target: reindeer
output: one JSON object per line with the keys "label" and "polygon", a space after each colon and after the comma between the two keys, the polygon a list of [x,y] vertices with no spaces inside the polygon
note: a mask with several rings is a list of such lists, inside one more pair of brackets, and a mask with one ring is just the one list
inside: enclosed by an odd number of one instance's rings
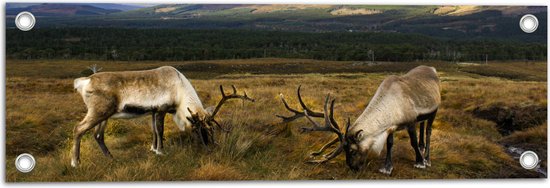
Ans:
{"label": "reindeer", "polygon": [[[440,82],[434,67],[418,66],[402,76],[388,76],[381,84],[366,108],[351,126],[348,118],[344,135],[340,130],[338,123],[334,119],[334,107],[335,99],[330,100],[330,96],[326,95],[324,106],[324,112],[316,112],[309,109],[302,100],[299,86],[297,91],[298,99],[303,111],[297,110],[290,107],[281,93],[281,99],[286,109],[294,113],[294,116],[279,116],[285,123],[304,117],[314,126],[301,128],[302,132],[325,131],[335,133],[337,137],[323,146],[319,151],[311,153],[312,157],[320,155],[328,148],[338,142],[341,142],[334,150],[318,159],[307,161],[314,163],[322,163],[334,158],[344,151],[346,156],[346,163],[353,171],[357,171],[368,158],[380,155],[385,142],[387,150],[385,164],[379,171],[382,173],[390,175],[393,169],[391,157],[391,151],[393,144],[393,135],[395,131],[406,129],[409,135],[411,145],[415,151],[416,161],[414,168],[424,168],[431,165],[430,158],[430,140],[433,122],[441,101],[440,92]],[[417,141],[415,126],[420,121],[420,147]],[[311,117],[324,118],[324,126],[316,122]],[[425,121],[427,121],[426,132],[426,142],[424,145],[424,131]],[[327,106],[330,101],[330,108]]]}
{"label": "reindeer", "polygon": [[74,80],[74,88],[82,97],[87,109],[86,117],[73,129],[74,139],[71,164],[74,168],[79,164],[80,143],[82,136],[89,130],[95,127],[93,135],[104,155],[108,157],[113,157],[104,143],[104,132],[109,118],[118,119],[125,119],[134,118],[148,114],[152,116],[153,141],[150,149],[157,154],[162,156],[163,144],[164,118],[167,112],[173,114],[173,119],[178,128],[182,131],[191,130],[197,134],[204,146],[214,141],[212,131],[214,125],[222,129],[221,125],[214,118],[224,103],[230,99],[239,99],[253,101],[255,100],[248,97],[245,91],[243,95],[238,95],[236,88],[232,86],[233,94],[226,95],[223,88],[220,84],[222,98],[216,106],[205,110],[194,88],[186,77],[173,67],[164,66],[156,69],[140,71],[108,72],[96,73],[88,77],[82,77]]}

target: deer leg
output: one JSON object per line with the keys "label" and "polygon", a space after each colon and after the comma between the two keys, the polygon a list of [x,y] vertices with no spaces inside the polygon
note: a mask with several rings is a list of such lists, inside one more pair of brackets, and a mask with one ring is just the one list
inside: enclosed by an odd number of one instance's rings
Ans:
{"label": "deer leg", "polygon": [[415,152],[416,158],[416,164],[413,166],[416,168],[425,168],[424,161],[423,157],[418,147],[417,137],[416,133],[415,124],[413,124],[408,127],[408,132],[410,139],[411,145],[413,148]]}
{"label": "deer leg", "polygon": [[98,144],[103,153],[106,157],[112,158],[112,156],[105,144],[104,139],[104,135],[105,129],[107,125],[107,120],[106,120],[102,122],[97,126],[95,127],[93,137],[94,135],[94,138]]}
{"label": "deer leg", "polygon": [[155,126],[156,144],[156,154],[161,155],[163,154],[163,138],[164,126],[164,122],[165,114],[167,114],[163,112],[159,112],[154,115],[154,123],[153,123]]}
{"label": "deer leg", "polygon": [[319,149],[318,151],[310,153],[311,156],[317,156],[324,152],[326,149],[334,144],[339,141],[337,136],[336,138],[326,144]]}
{"label": "deer leg", "polygon": [[155,152],[156,154],[157,148],[157,128],[155,118],[155,113],[157,112],[152,112],[152,118],[151,129],[153,134],[151,146],[150,151]]}
{"label": "deer leg", "polygon": [[101,119],[97,117],[94,113],[89,111],[85,118],[76,126],[74,127],[73,132],[73,138],[74,140],[72,150],[71,166],[74,167],[78,166],[79,162],[80,146],[81,139],[84,134],[89,130],[104,120],[105,118]]}
{"label": "deer leg", "polygon": [[424,154],[425,158],[424,164],[425,162],[426,166],[431,166],[430,155],[430,142],[431,138],[432,126],[433,122],[434,122],[437,111],[437,109],[433,114],[428,120],[428,121],[426,129],[426,149]]}
{"label": "deer leg", "polygon": [[[74,127],[73,132],[73,140],[74,138],[72,149],[71,166],[75,167],[79,164],[80,147],[80,143],[83,135],[89,130],[93,128],[102,122],[108,119],[111,115],[115,113],[116,107],[116,103],[111,96],[108,96],[100,94],[94,94],[84,100],[87,105],[88,111],[85,117],[78,125]],[[92,106],[88,106],[88,104],[95,104]]]}
{"label": "deer leg", "polygon": [[424,135],[425,123],[427,122],[423,121],[421,122],[420,122],[419,139],[419,148],[421,153],[423,153],[425,150],[425,139]]}
{"label": "deer leg", "polygon": [[393,168],[392,159],[391,151],[392,153],[393,139],[393,133],[390,133],[388,136],[386,146],[387,152],[385,162],[385,164],[383,168],[379,169],[379,173],[380,172],[384,174],[391,175]]}

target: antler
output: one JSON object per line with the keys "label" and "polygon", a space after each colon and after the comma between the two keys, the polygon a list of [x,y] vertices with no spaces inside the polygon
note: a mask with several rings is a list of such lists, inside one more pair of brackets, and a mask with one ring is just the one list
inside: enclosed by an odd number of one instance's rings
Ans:
{"label": "antler", "polygon": [[237,91],[234,85],[231,85],[232,89],[233,89],[233,93],[229,95],[226,95],[225,93],[222,85],[220,85],[220,89],[222,97],[222,98],[217,105],[214,110],[210,117],[211,120],[213,120],[215,116],[218,112],[223,104],[229,99],[235,98],[239,98],[243,100],[247,100],[252,102],[256,101],[255,100],[247,96],[246,92],[244,92],[244,95],[239,95],[238,96]]}
{"label": "antler", "polygon": [[[314,125],[311,127],[305,127],[301,129],[305,132],[320,131],[327,131],[335,133],[337,136],[338,141],[340,141],[339,146],[328,154],[323,156],[323,159],[307,161],[313,163],[322,163],[334,158],[340,154],[343,150],[343,146],[345,141],[345,137],[340,130],[338,125],[334,118],[334,105],[335,99],[331,100],[330,110],[327,114],[328,108],[328,104],[330,97],[328,94],[325,99],[324,110],[324,116],[325,124],[321,125],[313,120],[305,110],[305,117]],[[326,145],[318,152],[312,154],[314,155],[319,154],[327,148],[336,142],[333,140]],[[348,120],[348,126],[349,124],[349,118]]]}
{"label": "antler", "polygon": [[280,97],[286,109],[295,114],[296,115],[291,116],[287,116],[277,115],[276,116],[282,119],[284,124],[285,123],[290,122],[305,116],[305,112],[307,112],[310,116],[315,117],[320,117],[318,118],[324,117],[324,114],[319,112],[315,112],[311,110],[306,106],[301,97],[300,88],[301,90],[301,85],[300,85],[297,90],[298,99],[301,106],[304,110],[304,112],[300,111],[297,110],[290,107],[284,98],[283,94],[280,94]]}
{"label": "antler", "polygon": [[231,86],[233,90],[233,94],[226,95],[222,85],[220,85],[220,89],[222,98],[219,102],[210,116],[200,118],[197,114],[192,112],[190,108],[187,108],[191,116],[187,118],[190,122],[196,126],[194,130],[198,136],[204,146],[208,149],[207,145],[210,143],[216,144],[214,139],[213,128],[212,130],[214,124],[219,128],[225,131],[229,132],[229,130],[225,130],[214,118],[220,109],[223,104],[228,100],[234,98],[239,98],[244,100],[248,100],[254,102],[254,99],[247,96],[246,92],[244,92],[244,95],[238,95],[237,90],[234,85]]}
{"label": "antler", "polygon": [[93,73],[94,74],[102,70],[103,69],[102,67],[98,67],[97,64],[92,64],[94,65],[88,66],[88,69],[92,71]]}
{"label": "antler", "polygon": [[[302,117],[306,117],[313,126],[309,127],[301,127],[301,132],[326,131],[334,133],[338,136],[328,143],[323,146],[319,151],[311,153],[312,157],[320,154],[329,147],[339,141],[340,143],[338,147],[329,153],[323,156],[323,159],[312,160],[307,162],[314,163],[322,163],[334,158],[342,153],[346,135],[341,132],[339,127],[337,123],[334,118],[334,107],[335,99],[331,100],[330,99],[330,95],[326,95],[324,106],[324,113],[319,112],[315,112],[311,110],[307,107],[303,101],[300,92],[301,85],[297,90],[298,99],[303,111],[296,110],[290,107],[281,93],[281,99],[287,110],[295,114],[292,116],[286,116],[276,115],[277,117],[282,118],[284,123],[292,121]],[[321,125],[313,120],[312,117],[320,118],[324,118],[324,125]],[[349,129],[349,117],[346,128],[346,130]],[[330,112],[329,110],[328,104],[330,100]]]}

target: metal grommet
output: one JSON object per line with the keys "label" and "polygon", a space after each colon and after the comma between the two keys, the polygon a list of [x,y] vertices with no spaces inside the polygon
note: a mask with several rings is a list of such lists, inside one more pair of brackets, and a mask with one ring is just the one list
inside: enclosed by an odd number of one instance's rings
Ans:
{"label": "metal grommet", "polygon": [[19,171],[23,173],[27,173],[31,171],[32,171],[35,166],[36,162],[34,158],[31,154],[25,153],[23,153],[18,156],[15,161],[15,165],[18,171]]}
{"label": "metal grommet", "polygon": [[525,14],[520,20],[519,24],[521,29],[526,33],[533,33],[537,29],[539,24],[538,20],[534,15],[530,14]]}
{"label": "metal grommet", "polygon": [[539,162],[539,160],[538,156],[535,152],[531,151],[526,151],[522,153],[519,159],[519,161],[522,167],[526,169],[533,169],[537,167]]}
{"label": "metal grommet", "polygon": [[25,11],[23,12],[21,12],[16,16],[15,21],[17,28],[23,31],[28,31],[32,29],[35,25],[36,21],[34,16],[32,13]]}

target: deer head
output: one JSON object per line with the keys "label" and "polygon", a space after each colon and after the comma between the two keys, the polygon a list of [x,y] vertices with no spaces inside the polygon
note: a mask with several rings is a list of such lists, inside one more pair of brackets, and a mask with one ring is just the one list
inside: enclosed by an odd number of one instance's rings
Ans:
{"label": "deer head", "polygon": [[246,92],[242,95],[237,94],[237,88],[232,84],[233,94],[226,95],[222,85],[219,86],[222,97],[211,113],[209,112],[205,114],[193,112],[189,107],[187,109],[191,115],[190,117],[186,117],[188,121],[192,124],[193,132],[197,134],[204,146],[210,145],[209,144],[214,142],[214,137],[213,130],[215,126],[222,130],[228,132],[229,130],[222,127],[221,124],[216,121],[215,117],[225,102],[230,99],[241,99],[244,101],[249,101],[254,102],[255,100],[247,96]]}

